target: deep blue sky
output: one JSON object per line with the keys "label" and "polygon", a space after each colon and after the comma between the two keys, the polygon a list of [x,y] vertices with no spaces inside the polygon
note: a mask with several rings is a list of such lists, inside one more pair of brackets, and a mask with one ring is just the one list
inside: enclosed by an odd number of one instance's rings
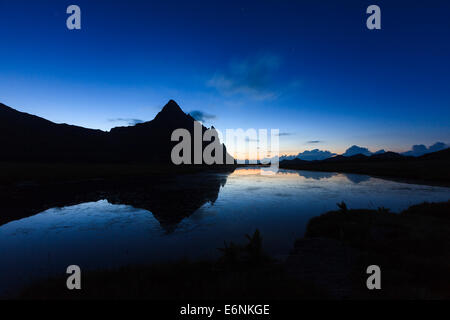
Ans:
{"label": "deep blue sky", "polygon": [[[297,153],[306,149],[318,148],[340,153],[353,144],[369,147],[373,151],[383,148],[401,152],[418,143],[429,145],[437,141],[450,142],[450,1],[340,1],[336,0],[306,1],[204,1],[62,0],[58,1],[0,0],[0,101],[16,109],[41,116],[50,120],[106,130],[119,125],[125,125],[133,119],[151,120],[169,99],[175,99],[186,112],[197,110],[206,113],[205,124],[224,130],[228,128],[277,128],[282,132],[281,147],[283,153]],[[66,28],[66,7],[71,4],[80,5],[82,13],[82,30],[71,31]],[[366,27],[366,7],[372,4],[380,5],[382,13],[382,30],[369,31]]]}

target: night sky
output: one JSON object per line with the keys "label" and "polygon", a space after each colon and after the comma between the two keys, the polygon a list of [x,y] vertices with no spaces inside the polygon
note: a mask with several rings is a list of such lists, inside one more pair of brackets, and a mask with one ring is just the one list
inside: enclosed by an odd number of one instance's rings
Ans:
{"label": "night sky", "polygon": [[[52,121],[108,130],[113,127],[151,120],[169,99],[175,99],[185,112],[192,112],[208,126],[212,125],[221,130],[232,128],[279,129],[281,152],[291,154],[315,148],[340,153],[353,144],[376,150],[406,151],[414,144],[430,145],[437,141],[450,142],[450,1],[340,1],[336,0],[306,1],[180,1],[84,0],[58,1],[0,0],[0,102],[19,110],[43,117]],[[366,25],[366,8],[372,4],[380,5],[382,16],[382,30],[367,30]],[[67,30],[66,25],[66,8],[73,3],[81,7],[82,30]]]}

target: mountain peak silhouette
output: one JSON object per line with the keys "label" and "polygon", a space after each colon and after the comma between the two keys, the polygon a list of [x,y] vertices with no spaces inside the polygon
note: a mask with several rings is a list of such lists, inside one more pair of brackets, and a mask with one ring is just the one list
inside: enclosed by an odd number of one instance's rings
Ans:
{"label": "mountain peak silhouette", "polygon": [[185,119],[188,117],[187,116],[180,107],[174,100],[169,100],[169,101],[161,110],[156,116],[154,120],[159,121],[167,121],[179,119]]}
{"label": "mountain peak silhouette", "polygon": [[[188,130],[193,137],[195,119],[185,113],[174,100],[170,100],[153,120],[132,126],[113,128],[108,132],[63,124],[57,124],[36,116],[17,111],[0,103],[0,144],[3,148],[0,154],[0,161],[18,161],[29,162],[33,161],[68,162],[139,162],[171,164],[171,152],[177,142],[171,140],[173,131],[180,128]],[[222,144],[225,156],[232,157],[226,153],[226,148]],[[207,131],[206,127],[202,126],[202,132]]]}
{"label": "mountain peak silhouette", "polygon": [[173,99],[169,100],[167,104],[162,108],[161,112],[182,112],[184,113],[180,107]]}

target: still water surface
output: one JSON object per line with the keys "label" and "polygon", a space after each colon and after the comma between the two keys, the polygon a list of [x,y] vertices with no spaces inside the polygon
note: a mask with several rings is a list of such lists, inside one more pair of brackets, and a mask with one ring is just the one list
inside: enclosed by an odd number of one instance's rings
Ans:
{"label": "still water surface", "polygon": [[327,211],[336,209],[336,202],[345,201],[349,208],[376,208],[382,206],[398,211],[424,201],[446,201],[450,199],[450,188],[409,184],[390,181],[362,175],[283,170],[274,175],[260,175],[260,169],[241,168],[229,175],[224,186],[220,187],[217,199],[214,203],[208,202],[180,222],[168,232],[149,211],[126,205],[112,204],[105,200],[60,208],[53,208],[30,217],[8,223],[0,227],[0,295],[8,294],[38,278],[44,278],[63,273],[68,265],[75,264],[80,266],[82,270],[115,267],[132,264],[140,264],[178,260],[186,257],[192,259],[215,257],[224,241],[245,242],[244,235],[259,229],[263,237],[264,248],[270,254],[280,259],[284,259],[292,247],[295,239],[302,236],[309,219]]}

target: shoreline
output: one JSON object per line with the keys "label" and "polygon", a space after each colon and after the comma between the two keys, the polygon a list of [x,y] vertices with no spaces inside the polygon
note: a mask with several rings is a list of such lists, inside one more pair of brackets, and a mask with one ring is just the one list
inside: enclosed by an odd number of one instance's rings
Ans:
{"label": "shoreline", "polygon": [[365,173],[344,172],[342,171],[325,171],[321,170],[303,169],[283,168],[279,168],[285,170],[299,171],[320,172],[326,173],[345,174],[352,174],[369,176],[373,178],[395,182],[409,184],[423,185],[428,186],[439,187],[443,187],[450,188],[450,182],[445,182],[425,180],[416,179],[410,178],[406,178],[387,176],[377,175]]}
{"label": "shoreline", "polygon": [[[69,185],[73,183],[89,183],[93,181],[123,181],[149,179],[155,179],[207,172],[230,173],[239,168],[264,168],[268,165],[244,164],[217,166],[206,166],[186,165],[180,166],[141,164],[89,163],[18,163],[0,162],[0,188],[19,188],[25,186]],[[354,174],[365,175],[381,179],[404,183],[446,187],[450,187],[450,161],[439,161],[437,166],[430,165],[429,171],[433,172],[432,178],[424,178],[424,173],[410,173],[411,169],[407,168],[408,172],[395,172],[391,162],[387,163],[387,169],[375,168],[360,166],[367,163],[336,163],[318,164],[314,163],[302,164],[284,164],[280,162],[279,169],[347,174]],[[408,163],[409,162],[392,162],[396,165]],[[446,167],[442,172],[437,172],[441,167]]]}
{"label": "shoreline", "polygon": [[450,187],[450,161],[446,160],[433,161],[413,160],[403,160],[405,161],[361,162],[315,163],[293,164],[280,162],[280,168],[284,169],[312,171],[368,175],[376,178],[414,184],[418,184],[436,186]]}

